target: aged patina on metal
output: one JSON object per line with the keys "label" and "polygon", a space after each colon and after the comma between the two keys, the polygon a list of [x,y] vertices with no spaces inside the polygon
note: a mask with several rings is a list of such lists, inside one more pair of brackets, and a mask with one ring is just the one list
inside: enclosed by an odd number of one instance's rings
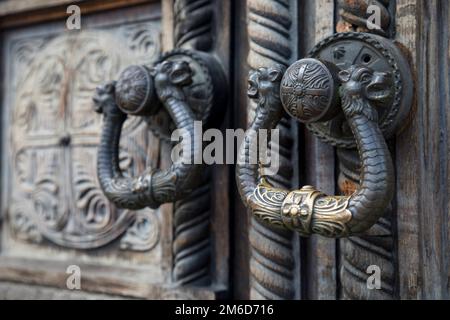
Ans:
{"label": "aged patina on metal", "polygon": [[[202,153],[202,145],[195,143],[196,133],[194,129],[194,121],[201,120],[206,127],[210,123],[213,108],[218,112],[224,111],[225,102],[224,90],[226,81],[221,66],[211,55],[191,50],[176,49],[164,55],[151,69],[144,66],[131,66],[124,70],[116,82],[112,82],[98,88],[94,99],[96,111],[103,114],[104,122],[98,154],[97,170],[101,187],[107,198],[120,208],[139,209],[147,207],[156,208],[164,203],[176,201],[189,194],[201,181],[201,164],[195,164],[195,160]],[[122,127],[128,115],[152,117],[162,106],[165,108],[182,135],[181,148],[191,152],[183,152],[181,158],[167,170],[149,168],[138,177],[126,177],[119,168],[119,144]]]}
{"label": "aged patina on metal", "polygon": [[[395,181],[392,161],[385,139],[396,133],[409,111],[412,98],[412,88],[411,75],[406,60],[400,51],[391,41],[376,35],[361,33],[342,33],[331,36],[319,43],[312,51],[309,58],[300,60],[291,65],[284,74],[281,66],[250,71],[248,95],[257,101],[256,116],[241,146],[236,174],[241,197],[256,217],[270,224],[294,230],[303,236],[318,234],[328,237],[345,237],[361,233],[370,228],[383,214],[393,195]],[[251,146],[257,143],[257,130],[262,129],[274,129],[282,117],[282,105],[287,113],[301,122],[308,124],[308,128],[325,141],[336,146],[349,147],[357,146],[362,168],[359,189],[349,196],[329,196],[310,186],[305,186],[298,190],[291,191],[272,187],[264,178],[260,182],[259,165],[249,164]]]}

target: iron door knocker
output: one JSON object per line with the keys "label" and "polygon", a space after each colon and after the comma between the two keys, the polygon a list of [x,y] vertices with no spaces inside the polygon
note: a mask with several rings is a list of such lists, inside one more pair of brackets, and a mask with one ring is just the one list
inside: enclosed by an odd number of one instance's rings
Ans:
{"label": "iron door knocker", "polygon": [[[238,186],[242,199],[256,217],[270,224],[294,230],[303,236],[318,234],[328,237],[345,237],[361,233],[368,229],[382,216],[393,197],[395,184],[393,163],[385,139],[390,138],[397,132],[410,111],[413,93],[412,77],[406,58],[391,40],[375,35],[364,33],[338,33],[320,42],[310,53],[310,57],[293,63],[286,71],[280,66],[250,71],[248,95],[258,103],[255,118],[241,146],[236,174]],[[250,147],[256,143],[256,136],[251,132],[263,129],[273,129],[282,118],[282,106],[290,116],[307,125],[308,129],[324,141],[338,147],[347,148],[357,147],[362,167],[359,188],[350,196],[329,196],[309,185],[293,191],[275,188],[259,175],[259,166],[248,162]]]}
{"label": "iron door knocker", "polygon": [[[190,50],[176,49],[164,55],[151,69],[144,66],[130,66],[123,71],[118,80],[98,87],[94,99],[96,111],[103,114],[104,121],[98,155],[97,170],[101,188],[106,197],[118,207],[135,210],[147,207],[156,208],[164,203],[176,201],[188,194],[198,185],[202,167],[194,161],[202,150],[202,146],[190,142],[195,140],[194,120],[202,121],[203,125],[208,126],[212,120],[211,114],[223,114],[226,104],[225,84],[226,80],[223,70],[214,57],[208,54]],[[149,167],[141,176],[129,178],[124,175],[119,167],[119,144],[122,127],[128,115],[137,116],[152,117],[162,105],[167,110],[175,126],[181,131],[183,155],[167,171]]]}

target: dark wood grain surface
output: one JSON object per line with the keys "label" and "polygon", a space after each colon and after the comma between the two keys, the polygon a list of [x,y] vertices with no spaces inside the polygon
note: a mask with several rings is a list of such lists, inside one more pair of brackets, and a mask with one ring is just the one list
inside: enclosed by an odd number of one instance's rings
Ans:
{"label": "dark wood grain surface", "polygon": [[449,299],[449,293],[449,176],[449,120],[450,110],[449,91],[449,27],[450,9],[448,1],[434,1],[397,0],[397,39],[410,54],[415,80],[416,101],[411,119],[397,139],[396,161],[397,179],[397,196],[398,262],[400,299]]}

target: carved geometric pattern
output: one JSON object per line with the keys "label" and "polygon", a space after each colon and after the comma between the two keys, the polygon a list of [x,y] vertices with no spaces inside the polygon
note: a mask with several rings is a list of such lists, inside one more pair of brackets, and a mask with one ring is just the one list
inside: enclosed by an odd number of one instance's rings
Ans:
{"label": "carved geometric pattern", "polygon": [[[211,283],[211,240],[210,227],[211,205],[211,172],[206,169],[202,185],[195,189],[192,194],[176,202],[174,207],[173,240],[173,280],[177,285],[206,286]],[[174,40],[176,48],[192,49],[207,52],[213,50],[214,40],[214,23],[213,0],[174,0],[173,4],[174,18]],[[203,109],[198,96],[191,105],[195,113]],[[194,90],[200,94],[202,90]],[[212,94],[206,96],[212,99]]]}
{"label": "carved geometric pattern", "polygon": [[[159,221],[149,208],[138,212],[117,209],[103,196],[97,180],[96,167],[97,147],[101,130],[101,117],[94,112],[92,98],[95,88],[100,84],[116,78],[121,70],[131,64],[149,64],[156,60],[160,51],[158,22],[146,22],[117,27],[116,31],[84,31],[77,33],[66,33],[51,37],[38,37],[12,42],[10,56],[15,58],[10,70],[15,76],[15,89],[7,133],[12,151],[9,159],[11,176],[8,212],[12,230],[17,238],[34,242],[46,240],[65,247],[81,249],[91,249],[105,245],[122,236],[120,248],[132,250],[150,250],[159,239]],[[125,126],[121,143],[120,166],[129,174],[141,173],[147,165],[147,157],[147,149],[154,138],[149,133],[147,125],[141,118],[131,117]]]}

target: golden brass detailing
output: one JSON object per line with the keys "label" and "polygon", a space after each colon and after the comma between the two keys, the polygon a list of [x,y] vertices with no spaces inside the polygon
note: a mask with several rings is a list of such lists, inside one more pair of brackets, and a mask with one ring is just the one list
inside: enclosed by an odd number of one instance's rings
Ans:
{"label": "golden brass detailing", "polygon": [[349,209],[349,202],[352,197],[346,196],[323,196],[316,200],[314,207],[314,213],[312,227],[312,233],[319,234],[328,237],[342,237],[349,236],[350,232],[347,224],[352,219],[352,215]]}
{"label": "golden brass detailing", "polygon": [[351,220],[352,216],[348,208],[350,196],[329,196],[323,193],[311,186],[304,186],[300,189],[289,192],[286,190],[274,188],[264,180],[258,184],[249,200],[250,206],[254,215],[258,218],[267,223],[281,227],[285,227],[297,232],[303,236],[308,236],[314,233],[329,237],[343,237],[349,235],[349,230],[346,224]]}
{"label": "golden brass detailing", "polygon": [[270,224],[278,226],[284,226],[284,223],[281,217],[280,213],[280,209],[284,200],[288,194],[287,190],[280,189],[272,187],[269,183],[264,180],[263,179],[263,183],[258,184],[249,202],[251,208],[254,215],[260,219]]}
{"label": "golden brass detailing", "polygon": [[291,191],[283,202],[281,210],[282,220],[287,227],[300,233],[306,235],[310,235],[311,226],[311,222],[313,214],[315,200],[319,196],[323,194],[319,191],[315,190],[313,186],[304,186],[299,190]]}

